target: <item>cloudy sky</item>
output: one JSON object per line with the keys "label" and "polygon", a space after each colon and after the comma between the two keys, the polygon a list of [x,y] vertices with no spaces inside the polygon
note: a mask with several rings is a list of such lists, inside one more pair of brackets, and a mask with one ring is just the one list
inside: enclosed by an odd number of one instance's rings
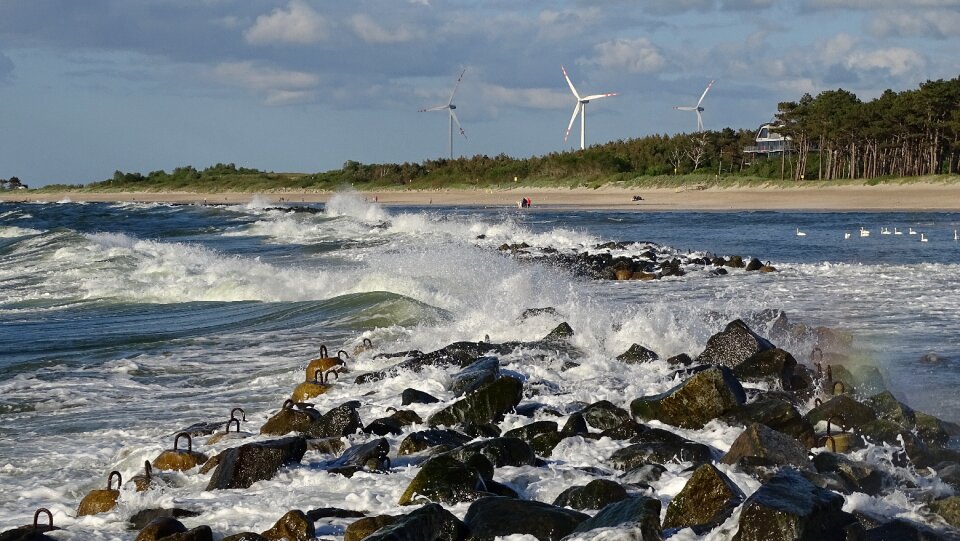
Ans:
{"label": "cloudy sky", "polygon": [[443,112],[417,113],[419,108],[445,104],[459,70],[467,69],[455,102],[468,139],[457,138],[454,153],[525,156],[573,148],[579,139],[577,126],[565,144],[562,138],[575,102],[561,75],[563,63],[581,94],[618,91],[619,96],[589,104],[587,144],[657,133],[692,131],[696,126],[695,114],[672,110],[673,105],[693,105],[711,78],[717,81],[704,103],[706,128],[753,128],[772,117],[778,102],[841,86],[868,100],[888,88],[904,90],[926,80],[960,75],[960,0],[576,0],[545,2],[534,0],[77,0],[1,0],[0,5],[0,177],[18,176],[28,183],[83,182],[106,178],[116,169],[145,172],[190,164],[200,168],[220,161],[269,170],[311,172],[338,168],[345,162],[415,162],[447,154],[447,118]]}

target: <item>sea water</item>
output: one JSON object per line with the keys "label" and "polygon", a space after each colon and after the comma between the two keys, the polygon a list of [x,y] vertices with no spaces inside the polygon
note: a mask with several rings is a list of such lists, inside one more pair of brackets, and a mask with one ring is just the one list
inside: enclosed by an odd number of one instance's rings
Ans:
{"label": "sea water", "polygon": [[[217,538],[236,532],[266,530],[287,510],[336,506],[380,515],[408,512],[395,503],[417,470],[406,457],[394,457],[400,438],[390,437],[394,467],[389,475],[360,473],[349,479],[323,471],[330,457],[308,452],[302,464],[245,490],[205,492],[207,475],[171,473],[167,488],[140,493],[125,487],[116,511],[77,519],[76,506],[87,491],[104,487],[111,469],[128,479],[171,444],[176,431],[198,421],[224,421],[232,407],[244,407],[254,434],[303,378],[303,368],[322,346],[349,351],[367,337],[377,348],[350,359],[350,373],[316,401],[319,411],[359,398],[364,423],[384,415],[387,407],[398,407],[401,390],[411,386],[447,399],[450,370],[433,368],[358,387],[352,375],[390,365],[372,357],[377,351],[433,350],[458,340],[538,340],[563,320],[576,330],[572,341],[587,354],[578,367],[564,372],[557,363],[539,363],[520,352],[502,357],[503,366],[548,392],[536,398],[566,413],[603,398],[625,408],[631,399],[674,386],[667,365],[626,366],[612,359],[636,342],[665,356],[700,353],[709,337],[729,321],[771,308],[785,310],[791,321],[852,332],[856,356],[880,367],[894,395],[914,408],[960,423],[960,272],[960,244],[952,239],[960,213],[636,212],[506,208],[384,207],[347,193],[315,208],[269,208],[265,205],[214,206],[119,203],[0,204],[0,531],[29,522],[36,507],[50,508],[62,539],[134,539],[124,520],[136,511],[153,507],[183,507],[204,513],[186,525],[210,524]],[[700,273],[650,282],[594,281],[553,266],[513,258],[496,248],[525,241],[533,250],[592,251],[606,241],[648,241],[678,252],[756,257],[779,268],[767,275],[735,270],[725,277]],[[567,438],[554,451],[547,468],[500,468],[496,477],[528,498],[551,502],[564,488],[593,479],[577,467],[601,465],[626,442]],[[923,520],[920,503],[897,490],[886,497],[848,496],[844,508]],[[687,437],[725,451],[742,429],[714,421],[699,431],[675,430]],[[672,464],[653,490],[666,506],[690,475]],[[317,522],[319,537],[340,537],[349,519]],[[924,489],[949,491],[937,478],[919,472],[913,481]],[[752,477],[724,468],[748,495],[760,485]],[[519,319],[524,309],[550,306],[557,313]],[[200,437],[195,446],[211,456],[237,441],[206,446]],[[737,516],[708,536],[729,539]],[[810,344],[783,344],[805,362]],[[506,430],[531,421],[509,414],[501,426]],[[415,406],[424,419],[440,405]],[[856,457],[871,461],[878,449],[868,448]],[[462,518],[468,504],[449,507]],[[697,538],[686,529],[676,539]]]}

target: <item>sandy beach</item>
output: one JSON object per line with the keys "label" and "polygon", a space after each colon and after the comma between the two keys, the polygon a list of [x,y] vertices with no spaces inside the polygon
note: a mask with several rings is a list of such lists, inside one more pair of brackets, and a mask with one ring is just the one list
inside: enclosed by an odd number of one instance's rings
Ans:
{"label": "sandy beach", "polygon": [[[534,208],[560,208],[564,207],[648,211],[693,210],[717,211],[758,210],[837,210],[904,211],[911,210],[960,211],[960,184],[932,184],[914,183],[903,185],[804,187],[792,188],[750,188],[666,189],[580,188],[570,189],[546,188],[410,191],[357,192],[362,198],[388,205],[514,206],[523,197],[531,198]],[[267,204],[288,204],[326,202],[334,192],[273,193],[115,192],[97,193],[85,192],[44,193],[30,192],[0,193],[0,201],[71,201],[104,202],[125,201],[210,204],[228,204],[247,203],[254,199]],[[633,196],[641,196],[642,200],[634,201]]]}

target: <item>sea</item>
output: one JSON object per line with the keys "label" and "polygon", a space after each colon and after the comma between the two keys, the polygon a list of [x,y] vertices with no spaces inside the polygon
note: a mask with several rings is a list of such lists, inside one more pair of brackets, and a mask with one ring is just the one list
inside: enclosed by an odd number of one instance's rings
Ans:
{"label": "sea", "polygon": [[[501,357],[502,366],[541,391],[536,399],[564,413],[603,399],[625,408],[636,397],[662,392],[676,384],[666,363],[628,366],[613,359],[636,342],[665,358],[685,352],[695,357],[727,322],[772,309],[785,311],[789,321],[850,332],[854,357],[879,367],[893,394],[910,407],[960,423],[960,296],[960,214],[937,212],[666,212],[463,206],[383,206],[357,193],[341,193],[325,204],[278,206],[263,199],[232,206],[70,202],[0,203],[0,531],[30,523],[37,507],[51,510],[59,539],[135,539],[126,519],[140,509],[179,507],[203,513],[182,521],[189,527],[208,523],[218,538],[243,531],[266,531],[286,510],[337,507],[377,515],[410,512],[396,502],[418,469],[412,458],[395,456],[400,437],[390,437],[392,465],[389,474],[358,473],[350,479],[323,471],[331,457],[309,451],[301,464],[244,490],[205,491],[207,476],[195,472],[169,474],[166,487],[137,493],[125,484],[116,510],[77,518],[77,504],[89,490],[105,488],[108,472],[118,470],[125,482],[171,445],[178,430],[198,422],[225,421],[232,407],[244,408],[249,442],[259,440],[258,427],[278,410],[321,347],[349,352],[348,373],[315,402],[320,411],[357,399],[364,423],[382,416],[410,386],[450,401],[450,369],[430,368],[359,386],[353,376],[397,361],[374,357],[379,351],[434,350],[456,341],[534,341],[564,321],[574,329],[573,343],[585,353],[570,371],[519,352]],[[652,281],[597,281],[562,267],[511,255],[498,247],[525,242],[531,249],[588,252],[609,241],[655,243],[678,254],[756,257],[778,269],[764,274],[734,269],[722,277],[706,271]],[[589,481],[623,441],[564,439],[544,466],[499,468],[495,477],[527,498],[550,502],[567,487]],[[885,496],[847,495],[844,509],[928,522],[922,501],[899,489]],[[714,421],[701,430],[674,430],[725,451],[743,428]],[[677,463],[651,488],[665,507],[691,474]],[[736,530],[735,516],[725,526],[701,537],[688,530],[672,532],[672,539],[730,539]],[[340,539],[350,519],[324,519],[316,524],[318,538]],[[916,472],[916,486],[949,492],[949,488],[928,472]],[[729,476],[749,495],[760,483],[728,467]],[[778,344],[809,363],[810,343]],[[198,437],[193,446],[211,456],[238,441],[207,445]],[[510,413],[501,426],[506,430],[532,421]],[[425,419],[441,405],[411,405]],[[520,318],[526,309],[553,307],[533,317]],[[855,457],[872,461],[878,450],[869,448]],[[357,433],[347,444],[367,442],[372,436]],[[462,518],[469,504],[447,507]],[[375,347],[354,355],[365,338]]]}

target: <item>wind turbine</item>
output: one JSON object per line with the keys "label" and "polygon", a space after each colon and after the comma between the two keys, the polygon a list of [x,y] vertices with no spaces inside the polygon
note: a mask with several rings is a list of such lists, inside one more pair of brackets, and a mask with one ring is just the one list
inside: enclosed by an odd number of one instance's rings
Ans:
{"label": "wind turbine", "polygon": [[674,110],[689,111],[695,111],[697,116],[698,131],[703,132],[703,122],[701,112],[705,111],[701,105],[707,93],[715,82],[712,79],[704,91],[699,100],[695,106],[674,106]]}
{"label": "wind turbine", "polygon": [[449,112],[449,153],[450,159],[453,159],[453,127],[455,122],[461,135],[466,139],[465,133],[455,113],[456,105],[453,104],[454,97],[465,72],[465,69],[461,71],[447,104],[430,108],[420,109],[419,112],[426,112],[446,110]]}
{"label": "wind turbine", "polygon": [[593,100],[615,96],[618,93],[608,93],[592,95],[581,98],[563,66],[561,66],[564,76],[571,90],[577,101],[574,111],[564,137],[564,143],[566,142],[575,120],[579,113],[581,116],[581,126],[580,147],[582,151],[585,147],[585,108],[586,104]]}

